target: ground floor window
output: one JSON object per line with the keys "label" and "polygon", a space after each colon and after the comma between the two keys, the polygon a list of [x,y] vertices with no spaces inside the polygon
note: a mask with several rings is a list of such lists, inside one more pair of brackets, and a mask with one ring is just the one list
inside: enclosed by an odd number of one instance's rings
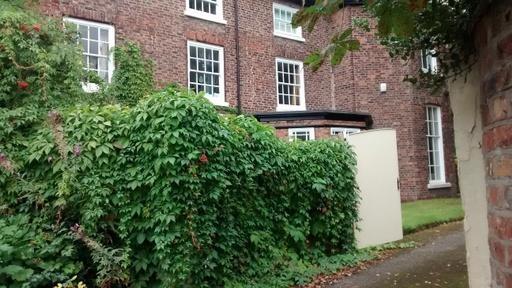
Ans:
{"label": "ground floor window", "polygon": [[[114,68],[113,56],[111,52],[115,44],[115,28],[111,25],[67,17],[63,20],[68,23],[72,23],[76,28],[78,33],[77,40],[82,45],[82,61],[83,69],[96,74],[107,83],[110,82],[113,74]],[[99,90],[99,86],[93,83],[88,83],[87,79],[84,78],[83,87],[86,92],[96,92]]]}
{"label": "ground floor window", "polygon": [[358,133],[362,130],[358,128],[334,127],[332,127],[331,130],[331,136],[336,137],[348,138],[349,136],[353,134]]}
{"label": "ground floor window", "polygon": [[427,106],[426,110],[427,134],[428,163],[429,177],[429,183],[432,185],[445,183],[445,170],[444,159],[443,138],[442,131],[441,112],[441,108],[436,106]]}
{"label": "ground floor window", "polygon": [[315,138],[315,133],[314,128],[290,128],[288,132],[288,134],[290,141],[297,141],[295,140],[303,141],[307,141],[314,140]]}

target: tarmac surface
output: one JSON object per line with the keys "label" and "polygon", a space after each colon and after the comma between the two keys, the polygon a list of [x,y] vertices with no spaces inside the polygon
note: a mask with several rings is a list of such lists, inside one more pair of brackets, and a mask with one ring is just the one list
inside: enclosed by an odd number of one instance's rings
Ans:
{"label": "tarmac surface", "polygon": [[439,287],[454,288],[468,288],[465,245],[463,228],[461,221],[440,226],[413,234],[406,237],[405,241],[414,241],[418,243],[418,247],[405,250],[382,262],[368,268],[368,269],[325,286],[331,288],[413,288]]}

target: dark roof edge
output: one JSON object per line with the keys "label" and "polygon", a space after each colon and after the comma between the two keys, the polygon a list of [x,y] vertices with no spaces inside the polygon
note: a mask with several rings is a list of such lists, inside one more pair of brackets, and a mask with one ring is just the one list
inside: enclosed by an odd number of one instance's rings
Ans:
{"label": "dark roof edge", "polygon": [[335,120],[348,121],[365,122],[367,128],[371,128],[373,124],[373,120],[371,114],[367,113],[353,112],[329,111],[288,111],[284,112],[270,112],[254,113],[253,116],[261,122],[287,121],[300,120]]}

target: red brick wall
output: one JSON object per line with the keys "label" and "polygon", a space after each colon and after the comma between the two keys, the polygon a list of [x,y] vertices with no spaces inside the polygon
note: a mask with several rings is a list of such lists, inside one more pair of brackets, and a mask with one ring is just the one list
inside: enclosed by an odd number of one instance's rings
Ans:
{"label": "red brick wall", "polygon": [[498,288],[512,288],[512,282],[512,88],[512,3],[508,1],[497,1],[479,24],[477,34],[480,58],[482,105],[481,109],[484,129],[483,140],[483,151],[486,164],[489,232],[489,241],[491,252],[492,287]]}
{"label": "red brick wall", "polygon": [[[407,200],[431,197],[445,193],[455,194],[457,190],[455,174],[453,141],[451,119],[447,97],[441,96],[430,96],[428,92],[416,89],[401,80],[414,68],[397,61],[392,61],[383,47],[378,44],[372,33],[357,33],[363,45],[360,52],[349,54],[341,65],[332,69],[327,64],[315,73],[305,69],[306,106],[308,110],[339,110],[347,112],[368,112],[372,114],[375,128],[391,127],[397,129],[402,199]],[[222,46],[225,51],[225,86],[226,100],[232,107],[236,107],[236,68],[234,0],[224,0],[224,11],[225,25],[184,16],[185,0],[120,1],[86,0],[41,0],[41,9],[46,13],[57,17],[68,16],[114,24],[117,41],[131,40],[140,44],[145,54],[155,61],[157,82],[161,85],[176,82],[187,85],[187,39]],[[272,0],[255,1],[239,0],[240,16],[240,59],[242,104],[244,112],[266,112],[275,111],[277,103],[275,76],[275,57],[303,60],[313,50],[323,47],[329,40],[329,35],[341,25],[348,27],[353,17],[365,16],[361,7],[348,7],[329,21],[322,20],[313,34],[304,33],[305,43],[273,36]],[[427,169],[425,103],[436,103],[443,107],[446,170],[447,180],[454,186],[450,189],[431,191],[427,189],[428,178]],[[388,92],[380,93],[377,88],[382,81],[388,84]],[[300,1],[277,0],[277,2],[296,3]]]}

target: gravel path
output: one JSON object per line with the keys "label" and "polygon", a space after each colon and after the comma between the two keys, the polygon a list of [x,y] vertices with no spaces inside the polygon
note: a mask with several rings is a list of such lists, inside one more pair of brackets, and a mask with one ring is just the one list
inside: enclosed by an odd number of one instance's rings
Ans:
{"label": "gravel path", "polygon": [[462,224],[460,222],[445,225],[408,236],[408,240],[413,240],[423,244],[423,246],[400,253],[389,259],[357,274],[332,283],[324,287],[337,288],[386,288],[397,287],[402,288],[433,287],[464,288],[468,287],[465,246]]}

